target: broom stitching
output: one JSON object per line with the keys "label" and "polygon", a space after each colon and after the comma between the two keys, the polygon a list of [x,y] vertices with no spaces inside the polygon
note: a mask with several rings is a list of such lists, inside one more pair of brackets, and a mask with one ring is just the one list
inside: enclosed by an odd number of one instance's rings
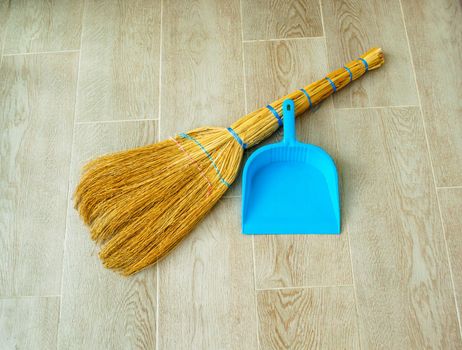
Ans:
{"label": "broom stitching", "polygon": [[177,144],[178,148],[186,154],[190,161],[190,164],[194,163],[202,176],[203,177],[205,178],[208,184],[208,189],[207,194],[209,196],[211,194],[213,186],[212,185],[211,181],[210,181],[205,173],[200,167],[197,161],[191,156],[189,152],[187,152],[184,148],[177,140],[172,137],[169,138],[174,141]]}
{"label": "broom stitching", "polygon": [[227,129],[234,138],[244,150],[247,148],[247,144],[243,142],[243,141],[235,131],[230,127],[227,128]]}
{"label": "broom stitching", "polygon": [[334,92],[338,91],[337,90],[337,88],[334,83],[330,78],[326,76],[325,79],[329,82],[332,87]]}
{"label": "broom stitching", "polygon": [[278,125],[280,126],[284,125],[283,124],[282,120],[278,113],[271,105],[267,105],[266,108],[271,111],[274,116],[278,121]]}
{"label": "broom stitching", "polygon": [[[215,163],[216,164],[220,163],[221,159],[221,157],[224,153],[224,150],[222,149],[216,151],[213,156],[213,159]],[[209,168],[214,165],[211,162],[208,167]],[[231,187],[232,182],[228,182],[228,183]],[[224,179],[223,176],[222,178]],[[218,169],[218,166],[217,167]],[[221,172],[220,173],[221,175]]]}
{"label": "broom stitching", "polygon": [[369,66],[366,60],[360,57],[361,58],[357,58],[364,64],[365,68],[365,72],[367,72],[369,70]]}
{"label": "broom stitching", "polygon": [[311,98],[310,96],[304,88],[302,88],[298,90],[300,90],[300,91],[304,93],[304,94],[308,100],[309,104],[309,108],[312,108],[312,103]]}
{"label": "broom stitching", "polygon": [[196,143],[206,155],[215,169],[220,181],[228,187],[230,187],[230,185],[222,176],[220,171],[216,165],[212,157],[209,152],[205,149],[201,143],[193,137],[189,135],[184,133],[181,133],[177,135],[181,136],[180,137],[188,139]]}
{"label": "broom stitching", "polygon": [[346,66],[344,66],[345,70],[347,70],[348,74],[349,72],[350,78],[350,82],[354,81],[353,80],[353,75],[350,69]]}

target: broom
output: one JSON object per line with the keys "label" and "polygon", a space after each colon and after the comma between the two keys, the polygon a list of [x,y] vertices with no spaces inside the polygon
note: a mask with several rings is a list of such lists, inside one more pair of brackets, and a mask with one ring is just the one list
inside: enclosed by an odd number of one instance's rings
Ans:
{"label": "broom", "polygon": [[252,147],[273,134],[282,124],[281,106],[285,99],[292,99],[299,115],[370,70],[378,68],[384,63],[382,50],[374,47],[359,58],[332,72],[324,78],[286,96],[237,120],[230,128],[214,127],[202,127],[176,136],[158,143],[103,156],[86,164],[74,196],[75,206],[84,222],[89,226],[92,239],[103,244],[99,254],[105,267],[117,270],[125,275],[133,274],[162,258],[176,246],[198,223],[214,205],[235,180],[245,149]]}

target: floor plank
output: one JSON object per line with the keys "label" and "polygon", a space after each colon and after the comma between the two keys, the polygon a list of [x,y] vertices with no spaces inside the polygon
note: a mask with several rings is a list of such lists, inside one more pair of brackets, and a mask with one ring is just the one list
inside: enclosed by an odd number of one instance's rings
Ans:
{"label": "floor plank", "polygon": [[448,0],[435,2],[430,0],[421,1],[417,0],[407,0],[402,2],[404,14],[413,58],[421,101],[436,179],[437,186],[462,186],[462,94],[461,83],[462,69],[460,58],[462,54],[462,3]]}
{"label": "floor plank", "polygon": [[[461,242],[462,180],[462,98],[460,86],[462,43],[462,3],[457,1],[377,0],[232,0],[224,1],[202,0],[116,0],[0,0],[0,349],[113,349],[172,349],[361,348],[407,349],[418,348],[462,349],[460,316],[462,303]],[[95,155],[157,141],[159,130],[162,138],[203,125],[227,126],[243,114],[267,103],[320,77],[372,46],[383,46],[387,64],[355,83],[297,121],[299,139],[323,146],[335,158],[341,179],[343,233],[339,236],[245,236],[240,233],[240,198],[224,198],[205,220],[161,263],[127,279],[102,268],[95,247],[67,197],[75,186],[81,165]],[[240,197],[239,178],[225,196]],[[419,108],[387,108],[391,105],[418,105],[421,101],[423,114]],[[281,129],[265,143],[278,141],[283,133]],[[431,164],[434,168],[438,192],[434,187]],[[80,74],[77,67],[82,38]],[[69,51],[75,52],[46,54],[36,52]],[[374,107],[363,111],[356,107]]]}
{"label": "floor plank", "polygon": [[[255,236],[255,249],[257,288],[291,287],[298,286],[352,284],[350,259],[347,234],[345,230],[340,236],[322,235],[269,235]],[[311,39],[307,40],[245,43],[246,81],[247,98],[249,110],[263,106],[284,95],[322,77],[326,72],[326,52],[323,39]],[[324,148],[335,158],[337,153],[332,103],[329,98],[318,110],[306,113],[297,120],[297,133],[299,140],[316,144]],[[280,138],[282,130],[279,130],[276,136],[271,138],[268,142],[274,142]]]}
{"label": "floor plank", "polygon": [[84,12],[83,25],[81,59],[77,108],[79,121],[123,120],[132,119],[158,119],[160,39],[160,1],[131,1],[127,0],[115,2],[110,0],[99,1],[91,0],[86,3]]}
{"label": "floor plank", "polygon": [[[161,139],[199,127],[210,125],[227,127],[245,113],[243,78],[242,51],[239,4],[239,0],[224,1],[202,0],[187,1],[173,0],[164,3],[163,16],[162,81],[161,114]],[[224,196],[236,196],[240,194],[240,183],[236,182]]]}
{"label": "floor plank", "polygon": [[353,1],[341,0],[327,0],[322,2],[322,7],[330,66],[330,70],[336,69],[372,47],[382,47],[385,53],[386,64],[378,70],[335,95],[334,102],[335,107],[397,106],[404,105],[419,105],[404,24],[402,17],[399,0],[382,1],[378,0],[357,0]]}
{"label": "floor plank", "polygon": [[183,132],[193,128],[207,125],[228,126],[238,118],[244,114],[244,109],[241,32],[239,25],[239,0],[224,1],[198,0],[185,2],[176,0],[164,3],[163,19],[162,88],[161,138],[166,138],[178,132]]}
{"label": "floor plank", "polygon": [[[89,237],[88,229],[83,224],[69,202],[69,210],[66,237],[61,313],[58,342],[61,349],[154,349],[156,328],[156,268],[150,268],[130,277],[124,277],[112,271],[103,268],[97,255],[98,249]],[[71,177],[71,187],[75,188],[81,166],[90,159],[98,155],[154,142],[157,134],[156,122],[147,121],[141,122],[82,124],[76,126]]]}
{"label": "floor plank", "polygon": [[336,122],[339,144],[339,151],[343,166],[345,221],[348,222],[357,295],[361,343],[364,348],[407,349],[438,348],[447,349],[461,347],[461,343],[445,244],[420,112],[419,108],[365,109],[336,111]]}
{"label": "floor plank", "polygon": [[7,36],[5,41],[4,54],[12,54],[38,52],[70,50],[78,50],[80,47],[81,23],[83,5],[83,1],[67,0],[52,1],[40,0],[20,0],[10,2],[10,13],[7,25]]}
{"label": "floor plank", "polygon": [[442,214],[450,261],[452,268],[453,277],[458,308],[459,308],[459,315],[462,314],[462,271],[459,266],[462,266],[462,239],[461,235],[462,229],[462,188],[455,188],[451,189],[439,189],[438,193]]}
{"label": "floor plank", "polygon": [[320,8],[318,0],[278,0],[274,1],[260,0],[242,0],[242,14],[243,34],[244,40],[258,40],[288,38],[314,37],[323,35],[323,31]]}
{"label": "floor plank", "polygon": [[28,298],[8,299],[0,299],[0,348],[4,350],[21,349],[56,349],[56,342],[59,313],[59,297],[26,297]]}
{"label": "floor plank", "polygon": [[0,276],[0,296],[37,295],[59,294],[61,277],[62,251],[65,226],[66,204],[74,111],[78,56],[75,52],[69,54],[14,56],[4,57],[0,71],[0,155],[1,159],[0,176]]}
{"label": "floor plank", "polygon": [[1,22],[0,29],[0,63],[1,65],[4,44],[6,32],[6,24],[8,19],[9,13],[10,5],[8,0],[0,0],[0,24]]}
{"label": "floor plank", "polygon": [[251,238],[240,233],[239,213],[240,203],[239,198],[227,198],[220,201],[204,221],[172,253],[159,263],[159,349],[257,349],[257,331]]}
{"label": "floor plank", "polygon": [[260,347],[263,349],[359,349],[359,340],[353,287],[332,287],[326,288],[292,289],[259,291],[257,296],[258,302]]}

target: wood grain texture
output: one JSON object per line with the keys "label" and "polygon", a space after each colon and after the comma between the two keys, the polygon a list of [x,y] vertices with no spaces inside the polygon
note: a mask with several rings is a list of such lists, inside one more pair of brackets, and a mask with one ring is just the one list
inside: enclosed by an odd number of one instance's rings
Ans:
{"label": "wood grain texture", "polygon": [[462,70],[461,60],[462,52],[462,2],[446,0],[437,2],[428,0],[422,1],[407,0],[402,2],[403,9],[413,58],[422,107],[431,153],[437,186],[462,186],[462,86],[461,82]]}
{"label": "wood grain texture", "polygon": [[[103,267],[97,255],[98,249],[90,239],[88,230],[82,223],[70,202],[66,236],[61,313],[58,342],[60,349],[154,349],[156,328],[156,268],[150,268],[131,277],[123,277]],[[139,122],[84,124],[76,126],[75,143],[73,153],[73,164],[71,174],[71,185],[74,190],[78,178],[81,166],[90,159],[101,154],[121,150],[157,141],[156,121]]]}
{"label": "wood grain texture", "polygon": [[259,291],[257,296],[258,304],[260,349],[359,349],[359,340],[353,287],[330,287],[326,288],[292,289]]}
{"label": "wood grain texture", "polygon": [[98,1],[92,0],[86,2],[84,11],[78,99],[77,103],[78,121],[124,120],[131,119],[154,119],[158,118],[160,28],[160,1],[133,1],[125,0],[116,2],[109,0]]}
{"label": "wood grain texture", "polygon": [[19,0],[9,2],[10,12],[8,21],[6,25],[7,29],[7,35],[4,48],[4,54],[12,54],[51,51],[76,50],[80,48],[81,23],[83,5],[83,1],[77,0]]}
{"label": "wood grain texture", "polygon": [[[350,259],[347,234],[345,230],[341,235],[269,235],[255,236],[255,249],[257,288],[291,287],[298,286],[348,284],[352,283]],[[306,40],[271,42],[254,42],[245,44],[247,101],[250,110],[263,106],[275,99],[320,78],[326,71],[326,53],[323,39]],[[300,141],[312,143],[321,146],[336,159],[337,146],[331,100],[329,99],[314,111],[305,113],[297,121],[297,136]],[[267,143],[277,141],[281,136],[281,128]]]}
{"label": "wood grain texture", "polygon": [[228,126],[244,113],[243,75],[242,66],[241,33],[239,26],[239,0],[224,1],[202,0],[187,1],[174,0],[164,3],[163,18],[162,84],[162,117],[161,138],[165,138],[181,132],[205,125]]}
{"label": "wood grain texture", "polygon": [[59,294],[61,277],[62,252],[66,214],[66,204],[74,111],[78,56],[75,52],[70,54],[16,56],[4,57],[0,71],[0,157],[0,296],[37,295]]}
{"label": "wood grain texture", "polygon": [[461,234],[462,230],[462,188],[454,188],[450,189],[439,189],[438,193],[447,243],[450,261],[452,268],[453,278],[458,308],[459,306],[459,315],[462,314],[462,271],[460,267],[462,266],[462,238]]}
{"label": "wood grain texture", "polygon": [[[195,0],[186,2],[179,0],[164,2],[163,15],[162,83],[161,120],[161,139],[165,139],[178,133],[205,126],[229,126],[245,113],[243,78],[242,51],[239,4],[239,0],[222,1],[204,0]],[[238,180],[224,196],[236,196],[240,194],[240,183]]]}
{"label": "wood grain texture", "polygon": [[56,344],[57,330],[59,315],[59,297],[26,297],[28,298],[10,299],[0,299],[0,348],[4,350],[21,349],[56,349]]}
{"label": "wood grain texture", "polygon": [[172,253],[159,263],[159,349],[257,349],[257,331],[251,237],[240,234],[240,223],[239,219],[240,199],[236,198],[222,199],[202,223]]}
{"label": "wood grain texture", "polygon": [[9,14],[9,8],[10,8],[8,0],[0,0],[0,63],[1,65],[2,59],[3,49],[7,26],[6,25]]}
{"label": "wood grain texture", "polygon": [[364,52],[371,47],[382,47],[384,51],[386,64],[378,70],[334,95],[334,107],[398,106],[403,105],[418,105],[418,99],[403,19],[402,18],[399,0],[382,1],[378,0],[356,0],[352,1],[342,0],[327,0],[321,2],[328,50],[329,70],[336,69]]}
{"label": "wood grain texture", "polygon": [[340,156],[343,160],[343,168],[345,220],[349,227],[354,275],[355,276],[361,343],[364,348],[407,349],[439,348],[444,349],[461,348],[461,342],[444,239],[420,112],[418,108],[365,109],[336,111],[336,121]]}
{"label": "wood grain texture", "polygon": [[258,40],[288,38],[311,37],[322,36],[323,32],[319,0],[242,0],[242,20],[244,40]]}

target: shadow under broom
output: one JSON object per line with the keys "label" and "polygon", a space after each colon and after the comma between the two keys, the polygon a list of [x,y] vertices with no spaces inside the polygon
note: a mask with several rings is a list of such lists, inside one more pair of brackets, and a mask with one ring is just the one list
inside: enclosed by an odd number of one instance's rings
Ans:
{"label": "shadow under broom", "polygon": [[281,105],[285,99],[292,99],[295,104],[296,114],[299,115],[370,70],[378,69],[384,62],[383,51],[374,47],[356,60],[329,74],[324,78],[286,96],[237,120],[230,128],[206,127],[195,129],[155,144],[103,156],[92,161],[85,165],[81,179],[74,194],[75,206],[84,222],[89,226],[92,239],[103,244],[99,255],[105,267],[117,270],[125,275],[133,274],[162,258],[178,244],[198,223],[216,203],[236,178],[245,149],[256,145],[274,133],[282,123]]}

